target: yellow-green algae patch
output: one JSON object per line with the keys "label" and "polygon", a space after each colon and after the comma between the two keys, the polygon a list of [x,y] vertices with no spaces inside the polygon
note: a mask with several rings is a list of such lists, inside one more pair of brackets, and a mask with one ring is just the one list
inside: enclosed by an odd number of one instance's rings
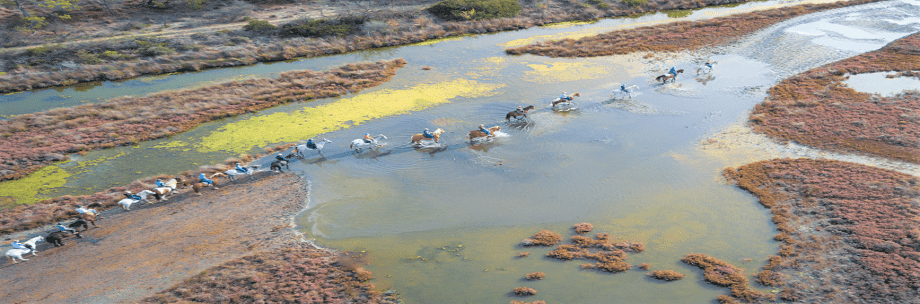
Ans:
{"label": "yellow-green algae patch", "polygon": [[369,120],[388,116],[408,113],[448,102],[452,99],[459,97],[474,98],[494,95],[496,90],[505,86],[501,84],[485,84],[463,78],[434,84],[422,84],[399,90],[389,89],[366,93],[332,103],[316,107],[307,107],[295,113],[276,113],[255,117],[226,125],[202,139],[202,143],[198,147],[199,152],[228,151],[240,153],[250,150],[253,146],[261,146],[272,143],[296,141],[315,136],[319,134],[347,128]]}
{"label": "yellow-green algae patch", "polygon": [[443,38],[427,40],[419,43],[411,44],[413,46],[420,46],[433,45],[440,42],[451,41],[456,41],[461,40],[470,36],[475,36],[473,35],[458,35],[460,36],[455,36]]}
{"label": "yellow-green algae patch", "polygon": [[189,143],[178,140],[173,140],[175,141],[166,142],[153,146],[153,148],[172,148],[185,147],[189,145]]}
{"label": "yellow-green algae patch", "polygon": [[573,21],[554,23],[541,26],[543,28],[557,29],[558,28],[564,28],[572,26],[591,24],[598,22],[597,20],[592,20],[588,21]]}
{"label": "yellow-green algae patch", "polygon": [[11,180],[0,183],[0,197],[12,198],[11,200],[5,199],[3,207],[11,207],[5,203],[18,205],[29,204],[33,204],[43,199],[37,196],[43,193],[43,189],[62,187],[66,182],[68,177],[72,175],[62,168],[53,165],[42,168],[26,177],[16,180]]}
{"label": "yellow-green algae patch", "polygon": [[534,70],[525,72],[524,80],[541,83],[550,83],[564,81],[570,81],[595,79],[607,76],[609,74],[604,67],[587,61],[581,61],[579,62],[556,62],[544,64],[527,64],[527,66]]}

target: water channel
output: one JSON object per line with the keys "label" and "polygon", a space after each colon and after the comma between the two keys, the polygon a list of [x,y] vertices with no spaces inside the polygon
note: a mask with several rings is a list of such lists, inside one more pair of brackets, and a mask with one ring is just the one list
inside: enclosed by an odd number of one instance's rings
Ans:
{"label": "water channel", "polygon": [[[505,56],[503,49],[537,40],[576,37],[618,29],[674,21],[666,13],[467,37],[395,48],[278,63],[0,96],[3,115],[14,115],[130,94],[138,95],[248,77],[267,77],[291,69],[325,69],[356,61],[404,58],[410,63],[389,83],[357,94],[306,103],[297,103],[210,123],[167,139],[96,152],[50,167],[24,180],[0,183],[0,192],[25,201],[68,194],[84,194],[159,173],[175,173],[275,144],[315,137],[332,140],[321,156],[313,153],[292,166],[311,180],[310,207],[297,220],[300,229],[319,245],[365,254],[378,288],[399,290],[407,303],[507,303],[514,287],[527,286],[539,291],[534,298],[556,303],[707,303],[728,291],[705,284],[699,271],[678,262],[687,253],[705,253],[727,261],[754,273],[777,248],[769,213],[750,195],[726,184],[720,173],[729,163],[694,148],[704,137],[744,117],[747,111],[764,98],[766,89],[786,76],[877,48],[920,29],[920,2],[901,0],[845,8],[796,18],[747,37],[737,45],[690,54],[646,58],[636,55],[581,59],[554,59],[535,56]],[[671,269],[688,275],[684,280],[661,284],[637,269],[615,274],[579,269],[579,261],[562,262],[546,258],[547,248],[522,248],[517,243],[543,228],[571,236],[571,225],[581,222],[594,223],[596,232],[608,232],[615,239],[645,242],[648,251],[628,256],[628,264],[650,263],[653,270]],[[709,18],[732,13],[802,3],[775,1],[699,10],[677,20]],[[387,135],[387,145],[374,152],[352,153],[346,144],[366,133]],[[409,137],[425,128],[446,130],[440,145],[418,149],[407,145]],[[470,145],[466,133],[481,124],[503,126],[499,138]],[[572,111],[553,111],[547,104],[564,91],[581,93]],[[527,123],[504,123],[504,115],[517,106],[536,105]],[[674,84],[660,85],[651,80],[672,66],[687,70]],[[621,84],[637,85],[630,100],[610,99],[610,93]],[[696,68],[708,58],[716,62],[713,72],[696,75]],[[526,272],[546,272],[544,281],[524,282]],[[521,251],[533,252],[528,258],[514,258]]]}

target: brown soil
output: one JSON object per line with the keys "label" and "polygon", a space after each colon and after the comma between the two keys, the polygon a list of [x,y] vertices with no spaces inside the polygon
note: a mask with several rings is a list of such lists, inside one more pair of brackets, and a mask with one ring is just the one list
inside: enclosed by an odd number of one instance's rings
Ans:
{"label": "brown soil", "polygon": [[553,57],[591,57],[640,52],[671,52],[697,49],[701,47],[727,44],[735,41],[739,38],[782,21],[806,14],[832,9],[880,1],[882,0],[852,0],[823,4],[809,4],[734,15],[707,20],[678,22],[618,31],[579,39],[565,39],[557,41],[548,41],[515,48],[506,49],[506,53],[514,55],[531,54]]}
{"label": "brown soil", "polygon": [[[337,18],[347,15],[368,20],[354,34],[343,36],[309,37],[288,37],[244,31],[240,26],[245,17],[266,17],[251,12],[246,3],[218,3],[201,11],[185,10],[155,10],[137,7],[138,3],[126,2],[137,13],[106,17],[102,24],[92,21],[100,19],[80,17],[100,13],[96,12],[72,12],[76,21],[33,33],[23,33],[12,30],[0,31],[0,41],[8,41],[6,46],[12,47],[35,43],[37,36],[47,36],[47,47],[38,52],[20,48],[0,54],[0,93],[95,81],[128,79],[134,77],[285,60],[297,57],[309,57],[343,53],[358,50],[401,45],[453,36],[514,30],[563,21],[590,20],[662,10],[689,9],[716,5],[748,2],[743,0],[652,0],[637,6],[631,6],[615,0],[597,0],[594,5],[566,0],[524,1],[520,15],[514,18],[474,21],[443,21],[421,9],[437,1],[395,2],[379,0],[321,2],[329,7],[318,8],[311,5],[300,9],[299,4],[263,4],[259,10],[271,14],[266,18],[280,25],[287,21],[309,17]],[[97,37],[87,38],[87,34],[71,38],[67,29],[106,27],[105,22],[133,28],[140,24],[140,29],[130,30],[131,34],[112,29],[94,32],[108,32],[102,36],[117,37],[101,41]],[[148,25],[161,22],[165,24],[150,30],[168,32],[161,36],[134,36]],[[0,24],[9,29],[17,23],[16,11],[5,10],[6,18],[0,18]],[[169,48],[168,52],[146,52],[138,40],[148,44],[163,45],[159,49]],[[181,30],[169,32],[173,25]],[[95,59],[87,59],[86,53],[92,54]],[[117,52],[109,56],[104,52]],[[228,27],[220,24],[234,24]]]}
{"label": "brown soil", "polygon": [[101,149],[161,138],[191,129],[205,122],[264,109],[291,102],[333,97],[356,92],[388,82],[407,61],[401,59],[371,63],[351,64],[324,72],[296,71],[282,73],[277,79],[255,79],[238,82],[229,82],[197,89],[165,92],[143,97],[124,97],[101,103],[54,109],[42,112],[20,115],[0,123],[0,181],[20,178],[48,164],[65,158],[62,154]]}
{"label": "brown soil", "polygon": [[[292,217],[305,207],[307,192],[306,183],[302,178],[292,174],[270,175],[251,181],[246,179],[215,191],[206,192],[203,196],[180,194],[165,202],[140,207],[128,212],[112,212],[99,222],[104,228],[94,228],[84,232],[85,239],[68,239],[63,247],[54,248],[47,244],[40,243],[38,256],[32,257],[28,261],[12,264],[7,259],[1,264],[4,274],[0,280],[3,287],[0,296],[8,303],[35,302],[58,303],[96,303],[137,302],[159,291],[225,262],[261,251],[273,253],[300,242],[300,237],[290,226]],[[330,264],[324,268],[338,267]]]}
{"label": "brown soil", "polygon": [[916,113],[920,106],[920,93],[905,93],[889,98],[855,91],[843,83],[848,74],[891,72],[892,76],[917,77],[920,69],[920,32],[898,40],[881,49],[813,69],[782,81],[768,91],[769,97],[752,111],[750,121],[753,130],[783,141],[793,141],[814,147],[846,152],[857,151],[888,158],[916,163],[920,163],[920,114]]}
{"label": "brown soil", "polygon": [[739,167],[726,169],[724,173],[727,179],[758,197],[762,205],[770,209],[779,232],[773,239],[782,242],[778,254],[771,257],[756,278],[759,283],[784,289],[779,295],[781,300],[808,303],[907,303],[920,299],[920,205],[920,179],[902,173],[839,161],[800,159],[783,159],[757,162]]}

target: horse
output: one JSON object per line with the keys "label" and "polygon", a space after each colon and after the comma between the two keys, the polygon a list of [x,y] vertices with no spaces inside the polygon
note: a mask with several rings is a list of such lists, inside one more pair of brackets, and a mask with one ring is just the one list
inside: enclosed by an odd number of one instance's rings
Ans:
{"label": "horse", "polygon": [[[528,106],[523,108],[523,113],[519,113],[517,110],[509,112],[506,115],[506,121],[510,121],[511,118],[515,118],[520,120],[522,119],[526,119],[527,117],[526,115],[528,111],[534,109],[535,107],[534,105],[530,105]],[[519,118],[519,116],[521,116],[524,118]]]}
{"label": "horse", "polygon": [[432,140],[437,143],[439,142],[439,136],[445,131],[440,128],[438,128],[433,132],[430,133],[434,136],[431,138],[427,138],[422,134],[416,134],[411,137],[410,143],[413,144],[421,144],[420,142],[423,140]]}
{"label": "horse", "polygon": [[[69,228],[75,229],[82,227],[83,231],[88,230],[89,226],[88,221],[82,218],[81,218],[66,226]],[[91,224],[92,222],[95,227],[99,228],[100,227],[96,225],[94,221],[89,221]]]}
{"label": "horse", "polygon": [[363,138],[353,140],[350,145],[349,148],[359,153],[365,146],[372,146],[375,148],[382,146],[382,145],[378,143],[380,139],[387,139],[387,137],[382,134],[379,134],[371,139],[370,143],[366,142]]}
{"label": "horse", "polygon": [[[48,234],[45,238],[46,241],[51,244],[57,247],[65,245],[66,244],[62,241],[67,237],[68,233],[60,231],[56,231]],[[79,238],[83,238],[82,237],[79,233],[76,233],[72,234]]]}
{"label": "horse", "polygon": [[322,139],[322,140],[318,142],[314,142],[316,148],[314,149],[309,147],[305,144],[300,145],[296,145],[294,150],[292,154],[297,154],[302,158],[306,157],[304,156],[303,151],[316,150],[320,155],[322,155],[321,150],[324,147],[325,143],[331,143],[331,141],[325,138]]}
{"label": "horse", "polygon": [[[627,90],[621,89],[614,90],[610,95],[611,99],[614,99],[614,94],[617,94],[617,98],[621,99],[625,99],[625,97],[632,98],[631,93],[633,93],[627,89],[635,88],[639,88],[638,87],[637,85],[631,85],[633,86],[626,87]],[[625,95],[627,96],[622,96]]]}
{"label": "horse", "polygon": [[[151,194],[155,196],[159,199],[159,195],[152,191],[148,190],[143,190],[136,194],[141,197],[141,200],[138,200],[130,198],[121,199],[118,203],[125,211],[129,211],[132,204],[137,203],[143,201],[147,203],[151,203],[146,197]],[[94,219],[95,221],[95,216],[92,217],[92,220],[86,218],[89,213],[83,213],[85,219],[89,220],[91,222],[95,225]]]}
{"label": "horse", "polygon": [[221,172],[216,173],[211,176],[212,179],[217,176],[227,176],[230,181],[235,181],[236,175],[249,175],[249,179],[253,179],[252,174],[257,171],[260,167],[260,165],[248,165],[248,166],[243,167],[247,169],[246,172],[240,172],[236,169],[231,169]]}
{"label": "horse", "polygon": [[[661,75],[655,78],[657,82],[658,81],[661,81],[663,85],[665,83],[669,80],[673,83],[676,79],[676,74],[672,74],[668,73],[668,74]],[[677,73],[682,73],[684,72],[683,68],[675,71]]]}
{"label": "horse", "polygon": [[167,200],[166,196],[172,195],[176,189],[178,184],[183,180],[179,177],[174,178],[169,180],[170,181],[165,182],[163,187],[157,187],[150,190],[155,193],[157,200]]}
{"label": "horse", "polygon": [[41,236],[37,236],[30,239],[25,242],[23,242],[23,245],[28,248],[31,249],[33,255],[36,255],[37,249],[37,242],[43,241],[46,239],[45,238]]}
{"label": "horse", "polygon": [[474,130],[469,132],[469,138],[471,142],[472,142],[474,138],[487,137],[486,139],[490,138],[490,137],[494,136],[495,132],[499,131],[501,127],[499,126],[495,126],[487,129],[491,133],[488,135],[484,132],[480,130]]}
{"label": "horse", "polygon": [[34,251],[27,249],[11,249],[6,252],[6,256],[10,258],[13,263],[17,263],[16,259],[18,259],[22,261],[27,261],[28,259],[23,258],[21,255],[29,253]]}
{"label": "horse", "polygon": [[282,167],[283,166],[289,170],[290,172],[289,163],[287,160],[275,160],[270,164],[270,168],[273,172],[277,169],[278,172],[283,172]]}
{"label": "horse", "polygon": [[551,105],[554,109],[558,104],[567,103],[571,103],[575,96],[576,97],[580,97],[580,94],[576,92],[572,95],[564,99],[562,98],[557,98],[553,100]]}
{"label": "horse", "polygon": [[[192,188],[197,196],[201,195],[200,191],[201,189],[209,186],[213,186],[215,190],[216,189],[219,189],[219,185],[217,181],[212,180],[212,184],[207,184],[202,182],[198,182],[192,183]],[[215,175],[219,174],[216,174],[212,175],[212,179]]]}

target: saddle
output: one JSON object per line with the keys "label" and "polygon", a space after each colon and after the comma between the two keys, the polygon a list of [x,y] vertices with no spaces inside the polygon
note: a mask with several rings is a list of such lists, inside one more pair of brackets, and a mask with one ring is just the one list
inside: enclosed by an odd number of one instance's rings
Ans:
{"label": "saddle", "polygon": [[371,142],[371,140],[365,139],[363,139],[365,143],[366,143],[370,144]]}
{"label": "saddle", "polygon": [[307,148],[313,149],[315,149],[318,147],[314,144],[309,144],[308,143]]}
{"label": "saddle", "polygon": [[241,173],[245,173],[248,171],[244,168],[242,169],[235,169],[239,172]]}
{"label": "saddle", "polygon": [[433,138],[434,136],[432,134],[428,133],[423,133],[423,137],[426,138]]}

